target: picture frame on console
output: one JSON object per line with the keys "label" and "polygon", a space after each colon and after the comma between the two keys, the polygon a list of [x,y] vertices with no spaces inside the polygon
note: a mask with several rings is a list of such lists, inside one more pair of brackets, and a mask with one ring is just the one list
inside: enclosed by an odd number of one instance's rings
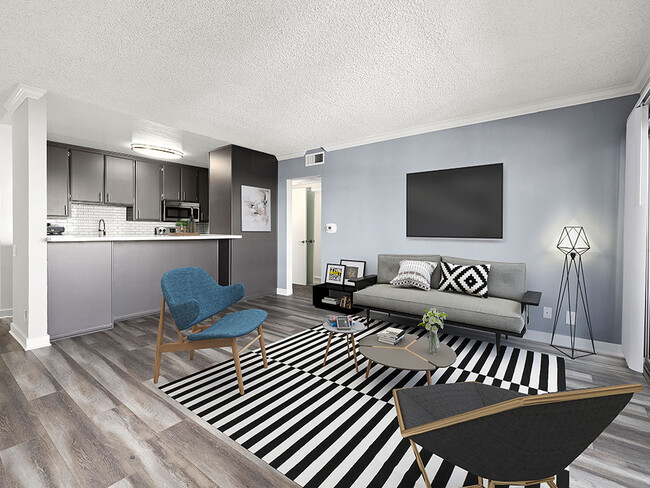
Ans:
{"label": "picture frame on console", "polygon": [[366,261],[353,260],[341,259],[340,264],[346,266],[345,273],[345,277],[344,284],[348,286],[356,286],[352,279],[361,278],[365,276],[365,271]]}
{"label": "picture frame on console", "polygon": [[325,283],[329,284],[333,284],[342,285],[344,284],[346,270],[346,266],[338,264],[328,263],[326,269]]}

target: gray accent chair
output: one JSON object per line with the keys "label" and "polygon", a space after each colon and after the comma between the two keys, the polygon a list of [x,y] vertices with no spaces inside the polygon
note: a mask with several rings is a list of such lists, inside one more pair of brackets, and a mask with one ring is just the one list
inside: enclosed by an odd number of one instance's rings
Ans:
{"label": "gray accent chair", "polygon": [[[440,255],[410,255],[379,254],[376,284],[353,293],[353,304],[366,310],[366,320],[370,320],[370,311],[376,311],[421,318],[425,310],[433,307],[448,314],[447,324],[472,328],[495,333],[497,350],[500,351],[500,342],[501,334],[523,337],[529,320],[529,306],[537,306],[541,299],[541,292],[526,291],[526,264],[497,262],[485,260],[479,261]],[[459,293],[438,291],[438,287],[441,279],[440,260],[458,265],[487,264],[491,265],[488,277],[488,298],[482,298]],[[431,282],[432,288],[429,292],[414,288],[399,288],[389,284],[398,273],[401,260],[425,260],[437,263]]]}
{"label": "gray accent chair", "polygon": [[484,384],[467,382],[393,390],[401,436],[409,440],[427,488],[431,486],[419,451],[416,445],[478,476],[478,483],[472,487],[483,487],[484,478],[489,481],[489,488],[505,485],[529,486],[544,483],[553,488],[557,488],[556,475],[563,472],[604,430],[618,415],[635,393],[644,390],[640,383],[530,396]]}

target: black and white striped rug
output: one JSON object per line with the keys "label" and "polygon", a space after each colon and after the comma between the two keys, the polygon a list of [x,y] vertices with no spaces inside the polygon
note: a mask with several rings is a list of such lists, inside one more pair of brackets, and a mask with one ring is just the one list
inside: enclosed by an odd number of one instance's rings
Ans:
{"label": "black and white striped rug", "polygon": [[[423,487],[424,483],[409,444],[400,435],[391,391],[396,388],[426,385],[425,373],[398,370],[374,364],[369,379],[365,378],[366,360],[360,355],[359,373],[355,372],[353,359],[348,357],[345,336],[334,334],[326,367],[323,362],[328,333],[321,325],[273,343],[267,349],[269,368],[264,370],[259,350],[243,354],[241,359],[246,395],[239,395],[233,362],[228,361],[160,387],[163,392],[192,411],[279,471],[303,487],[373,487],[400,488]],[[556,356],[509,347],[497,358],[494,344],[477,340],[441,334],[441,341],[454,349],[458,358],[453,366],[436,371],[432,376],[432,383],[476,381],[530,394],[565,390],[564,360]],[[434,488],[458,487],[476,482],[476,477],[459,468],[423,451],[422,456]],[[357,340],[391,325],[387,322],[372,321],[366,331],[354,335]],[[420,335],[426,333],[420,327],[409,331]]]}

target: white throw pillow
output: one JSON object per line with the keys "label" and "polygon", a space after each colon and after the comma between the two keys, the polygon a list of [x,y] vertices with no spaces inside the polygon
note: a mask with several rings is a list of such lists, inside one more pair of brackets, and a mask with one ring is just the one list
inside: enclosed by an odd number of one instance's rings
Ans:
{"label": "white throw pillow", "polygon": [[415,287],[426,291],[430,291],[431,282],[431,278],[437,264],[438,263],[427,261],[403,260],[400,264],[398,275],[391,280],[390,284],[397,287]]}

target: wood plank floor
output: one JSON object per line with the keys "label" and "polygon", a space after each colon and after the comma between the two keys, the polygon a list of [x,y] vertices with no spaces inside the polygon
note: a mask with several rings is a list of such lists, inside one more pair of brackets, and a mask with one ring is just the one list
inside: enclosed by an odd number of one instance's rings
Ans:
{"label": "wood plank floor", "polygon": [[[8,333],[9,320],[0,320],[0,487],[179,487],[292,487],[296,485],[221,433],[205,427],[209,425],[160,394],[152,384],[157,316],[118,322],[113,330],[55,342],[51,347],[25,353]],[[650,388],[635,396],[621,415],[570,467],[572,488],[649,486],[650,474]],[[312,307],[310,301],[294,297],[272,296],[244,301],[232,309],[263,308],[270,313],[264,327],[267,344],[310,327],[322,321],[326,313]],[[646,383],[642,376],[626,369],[622,360],[599,356],[567,362],[567,385],[569,389],[634,382]],[[168,353],[163,356],[160,385],[232,357],[226,349],[196,351],[195,359],[190,361],[187,353]],[[549,346],[513,339],[504,343],[535,350],[554,352]],[[176,337],[173,326],[166,327],[167,340],[173,341]],[[481,337],[479,333],[462,330],[460,334]],[[242,337],[241,346],[250,340]]]}

